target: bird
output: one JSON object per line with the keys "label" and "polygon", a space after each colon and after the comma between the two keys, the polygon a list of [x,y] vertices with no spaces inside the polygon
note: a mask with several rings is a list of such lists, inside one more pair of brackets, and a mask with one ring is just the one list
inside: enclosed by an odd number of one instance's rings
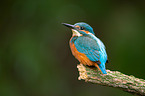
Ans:
{"label": "bird", "polygon": [[106,63],[108,63],[108,59],[105,46],[101,40],[95,36],[95,34],[92,27],[88,24],[84,22],[78,22],[80,23],[76,23],[73,25],[66,23],[61,23],[72,30],[72,36],[69,42],[70,48],[72,53],[77,60],[82,64],[89,66],[93,66],[98,68],[101,72],[101,73],[106,74],[107,74],[105,66]]}

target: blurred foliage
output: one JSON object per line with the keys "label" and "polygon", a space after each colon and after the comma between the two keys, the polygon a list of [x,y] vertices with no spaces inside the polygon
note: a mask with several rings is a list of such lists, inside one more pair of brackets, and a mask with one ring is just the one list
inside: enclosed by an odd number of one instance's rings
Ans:
{"label": "blurred foliage", "polygon": [[144,62],[145,52],[145,38],[144,40],[145,32],[145,0],[82,0],[78,1],[70,0],[8,0],[0,1],[0,67],[0,96],[95,96],[131,96],[130,94],[117,89],[92,84],[88,84],[83,81],[77,81],[78,74],[76,66],[79,62],[73,57],[70,51],[68,42],[71,36],[71,31],[62,25],[60,24],[63,22],[73,24],[81,21],[85,22],[89,24],[93,27],[96,34],[104,43],[106,46],[109,59],[109,64],[106,64],[107,68],[111,70],[117,70],[123,73],[145,79],[144,70],[145,66]]}

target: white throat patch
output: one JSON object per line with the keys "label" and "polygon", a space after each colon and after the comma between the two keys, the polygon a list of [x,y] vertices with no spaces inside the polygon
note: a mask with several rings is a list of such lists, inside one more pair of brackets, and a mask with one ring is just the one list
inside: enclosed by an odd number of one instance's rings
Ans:
{"label": "white throat patch", "polygon": [[80,34],[77,30],[73,29],[72,28],[73,35],[76,36],[82,36],[82,34]]}

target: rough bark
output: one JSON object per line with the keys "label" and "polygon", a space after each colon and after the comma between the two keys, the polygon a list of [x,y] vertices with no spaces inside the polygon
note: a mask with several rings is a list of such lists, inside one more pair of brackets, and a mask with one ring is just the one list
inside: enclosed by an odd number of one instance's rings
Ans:
{"label": "rough bark", "polygon": [[129,76],[117,71],[113,71],[107,70],[107,75],[102,74],[100,71],[95,68],[91,68],[81,64],[79,65],[77,65],[77,66],[79,73],[80,76],[78,78],[80,81],[81,79],[87,81],[85,82],[89,82],[102,85],[106,86],[119,88],[125,91],[130,93],[144,96],[145,94],[145,80],[137,78],[131,75],[132,76]]}

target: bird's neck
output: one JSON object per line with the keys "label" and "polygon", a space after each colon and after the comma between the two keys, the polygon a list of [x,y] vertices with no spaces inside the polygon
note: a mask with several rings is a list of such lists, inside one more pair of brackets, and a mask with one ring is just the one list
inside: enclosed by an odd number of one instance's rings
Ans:
{"label": "bird's neck", "polygon": [[74,43],[75,41],[78,37],[79,36],[72,36],[70,40],[70,43]]}

